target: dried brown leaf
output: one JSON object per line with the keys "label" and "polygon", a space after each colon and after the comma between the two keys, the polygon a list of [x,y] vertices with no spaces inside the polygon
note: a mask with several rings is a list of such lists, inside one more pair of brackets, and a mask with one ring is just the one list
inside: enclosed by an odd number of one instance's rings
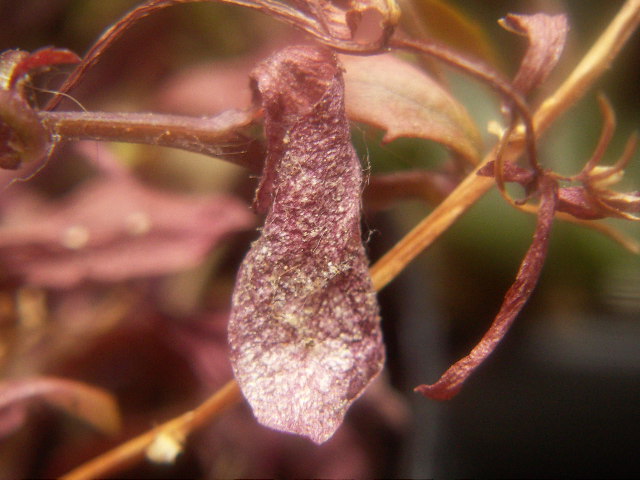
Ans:
{"label": "dried brown leaf", "polygon": [[342,77],[334,56],[330,51],[312,47],[292,47],[279,52],[257,67],[253,74],[265,111],[268,156],[257,200],[259,207],[269,208],[261,236],[252,246],[239,271],[234,294],[229,330],[232,363],[236,377],[258,420],[268,427],[307,436],[317,443],[326,441],[342,423],[346,410],[382,368],[384,357],[377,304],[361,239],[360,220],[361,166],[350,142],[349,126],[344,111]]}
{"label": "dried brown leaf", "polygon": [[540,189],[541,197],[536,228],[532,243],[523,260],[514,282],[506,294],[502,305],[491,326],[479,342],[468,355],[451,366],[436,383],[429,385],[420,385],[414,389],[429,398],[441,400],[446,400],[455,396],[460,390],[464,383],[495,349],[501,341],[533,292],[539,278],[547,253],[550,233],[556,208],[557,198],[556,185],[554,181],[543,177],[540,181]]}
{"label": "dried brown leaf", "polygon": [[379,31],[376,37],[370,39],[371,44],[389,35],[398,22],[400,15],[400,10],[396,0],[349,0],[345,1],[327,0],[294,0],[293,2],[300,10],[308,12],[315,18],[319,19],[327,33],[332,37],[342,40],[352,40],[361,26],[363,16],[368,12],[376,12],[380,20]]}

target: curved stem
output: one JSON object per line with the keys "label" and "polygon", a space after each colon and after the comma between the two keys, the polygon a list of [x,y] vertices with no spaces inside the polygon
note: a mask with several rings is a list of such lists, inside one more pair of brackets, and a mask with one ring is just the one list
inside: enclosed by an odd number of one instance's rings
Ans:
{"label": "curved stem", "polygon": [[231,380],[203,403],[195,409],[187,412],[148,431],[139,436],[132,439],[82,465],[61,477],[62,480],[90,480],[103,477],[115,472],[136,464],[143,458],[149,446],[162,434],[167,434],[175,438],[185,438],[187,434],[206,425],[228,407],[238,402],[241,398],[240,390],[235,380]]}

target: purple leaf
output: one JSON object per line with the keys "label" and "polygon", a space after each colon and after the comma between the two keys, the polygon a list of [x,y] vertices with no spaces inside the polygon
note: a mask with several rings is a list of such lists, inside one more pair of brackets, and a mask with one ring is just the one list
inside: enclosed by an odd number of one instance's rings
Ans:
{"label": "purple leaf", "polygon": [[256,204],[268,212],[262,234],[249,251],[239,271],[234,294],[229,329],[232,365],[235,375],[259,422],[272,428],[307,436],[317,443],[325,442],[342,423],[346,410],[383,367],[384,355],[377,303],[361,238],[360,222],[361,166],[350,142],[350,132],[344,109],[344,88],[340,70],[332,52],[312,47],[290,47],[276,54],[256,68],[252,75],[265,110],[268,154]]}
{"label": "purple leaf", "polygon": [[[254,220],[247,207],[237,200],[226,196],[210,196],[192,197],[158,191],[142,185],[126,175],[114,175],[104,179],[88,181],[67,198],[55,203],[34,205],[33,200],[15,194],[8,200],[7,211],[23,212],[6,218],[0,226],[0,260],[11,272],[24,276],[29,283],[59,288],[70,288],[85,280],[113,282],[132,278],[167,274],[197,265],[218,241],[226,235],[249,227]],[[29,208],[23,208],[23,202],[28,202]]]}

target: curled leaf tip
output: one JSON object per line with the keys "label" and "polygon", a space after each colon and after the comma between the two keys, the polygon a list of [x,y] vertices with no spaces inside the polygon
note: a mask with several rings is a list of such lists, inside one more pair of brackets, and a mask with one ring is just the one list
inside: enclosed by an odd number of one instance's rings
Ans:
{"label": "curled leaf tip", "polygon": [[518,71],[513,81],[513,86],[524,95],[543,83],[558,62],[564,48],[569,27],[567,18],[565,14],[553,15],[539,13],[532,15],[525,15],[509,14],[499,21],[502,27],[511,32],[528,37],[529,45]]}
{"label": "curled leaf tip", "polygon": [[350,132],[344,109],[342,76],[334,55],[330,51],[314,47],[290,47],[276,54],[256,68],[252,75],[264,106],[268,153],[257,198],[259,206],[269,207],[261,236],[252,246],[240,268],[233,296],[229,330],[232,364],[236,378],[258,421],[271,428],[306,436],[317,443],[325,442],[342,423],[346,410],[382,368],[384,356],[377,303],[361,238],[360,222],[361,166],[350,142]]}

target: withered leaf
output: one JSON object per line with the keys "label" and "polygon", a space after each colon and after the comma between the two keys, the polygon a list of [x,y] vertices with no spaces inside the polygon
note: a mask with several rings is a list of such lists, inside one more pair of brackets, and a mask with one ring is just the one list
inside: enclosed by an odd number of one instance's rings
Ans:
{"label": "withered leaf", "polygon": [[342,423],[346,410],[383,367],[384,355],[377,304],[361,239],[360,220],[361,166],[350,142],[349,126],[345,115],[343,81],[334,55],[328,50],[305,46],[284,49],[257,67],[252,75],[264,108],[268,154],[257,198],[258,207],[269,209],[261,236],[252,246],[240,268],[233,297],[229,336],[234,373],[259,422],[272,428],[306,436],[318,443],[326,441]]}
{"label": "withered leaf", "polygon": [[388,54],[371,57],[357,57],[341,56],[341,62],[345,65],[346,107],[349,118],[381,128],[387,131],[382,141],[389,142],[400,137],[416,137],[436,141],[456,152],[473,164],[478,162],[482,145],[481,137],[473,121],[464,107],[441,86],[424,72],[406,62]]}
{"label": "withered leaf", "polygon": [[549,239],[557,203],[557,186],[553,180],[544,177],[540,178],[540,192],[541,196],[537,222],[533,240],[523,259],[514,282],[506,294],[499,311],[490,327],[482,338],[469,354],[450,367],[440,378],[436,383],[429,385],[420,385],[414,389],[427,397],[439,400],[446,400],[455,396],[461,389],[464,383],[495,349],[504,337],[515,319],[531,296],[540,276],[548,250]]}
{"label": "withered leaf", "polygon": [[620,193],[605,190],[599,191],[591,191],[584,187],[573,186],[575,187],[564,187],[559,190],[559,196],[558,211],[567,213],[579,219],[586,220],[602,219],[607,217],[628,219],[629,220],[635,220],[639,219],[631,214],[640,212],[640,192]]}
{"label": "withered leaf", "polygon": [[[94,427],[106,433],[116,433],[120,427],[120,420],[119,411],[114,397],[104,390],[76,381],[52,377],[38,377],[29,379],[11,380],[0,383],[0,411],[6,412],[10,408],[25,408],[26,402],[40,400],[88,423]],[[0,430],[4,429],[0,425]]]}
{"label": "withered leaf", "polygon": [[562,14],[556,15],[540,14],[522,15],[509,14],[499,22],[504,28],[514,33],[528,36],[529,45],[518,71],[513,81],[513,87],[525,94],[542,84],[557,63],[563,51],[569,27],[566,15]]}

